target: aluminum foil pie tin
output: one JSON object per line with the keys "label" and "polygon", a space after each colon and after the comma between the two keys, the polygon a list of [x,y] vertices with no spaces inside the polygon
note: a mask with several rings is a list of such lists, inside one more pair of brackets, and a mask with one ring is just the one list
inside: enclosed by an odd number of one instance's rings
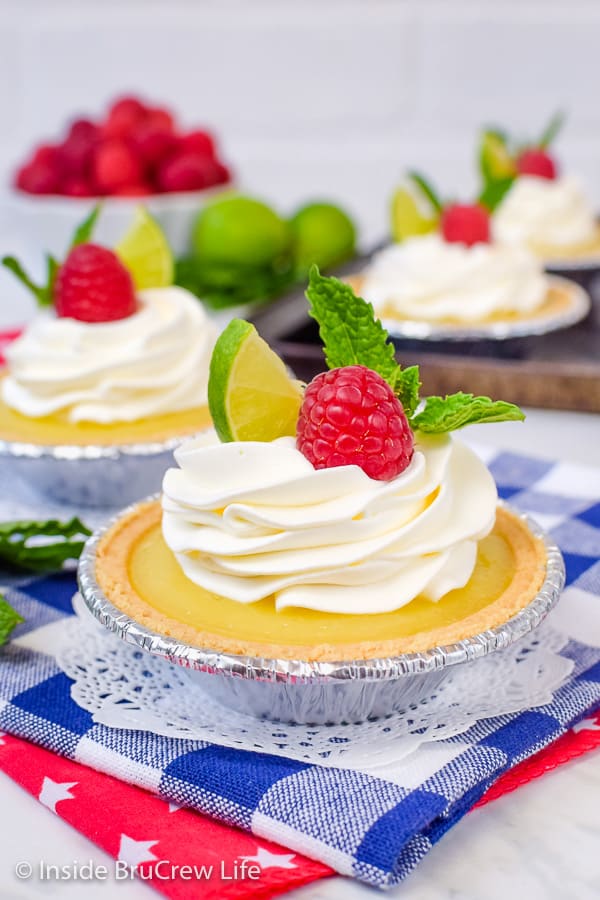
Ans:
{"label": "aluminum foil pie tin", "polygon": [[94,507],[119,508],[160,490],[165,471],[172,463],[172,452],[187,438],[177,437],[161,442],[114,445],[39,445],[30,443],[0,440],[0,463],[8,476],[20,479],[46,497],[58,502],[80,507]]}
{"label": "aluminum foil pie tin", "polygon": [[556,313],[542,317],[527,319],[500,320],[483,324],[442,324],[421,320],[402,320],[383,317],[382,324],[391,337],[399,339],[413,339],[423,341],[465,342],[470,341],[501,341],[546,334],[558,330],[569,328],[587,316],[591,307],[591,299],[587,291],[574,281],[551,274],[547,279],[558,287],[568,288],[571,300],[568,307]]}
{"label": "aluminum foil pie tin", "polygon": [[428,651],[366,660],[341,660],[337,662],[317,662],[227,654],[191,645],[152,631],[115,607],[100,589],[95,576],[96,548],[103,535],[125,511],[94,534],[87,542],[79,562],[78,577],[80,592],[87,607],[101,624],[124,640],[144,651],[195,671],[201,687],[223,705],[254,716],[285,722],[312,724],[356,722],[385,715],[419,701],[430,694],[456,665],[469,665],[477,678],[477,662],[488,654],[507,647],[537,628],[557,601],[564,585],[565,571],[561,553],[554,541],[526,516],[520,516],[545,546],[546,572],[542,588],[526,607],[505,623],[453,644],[434,647]]}

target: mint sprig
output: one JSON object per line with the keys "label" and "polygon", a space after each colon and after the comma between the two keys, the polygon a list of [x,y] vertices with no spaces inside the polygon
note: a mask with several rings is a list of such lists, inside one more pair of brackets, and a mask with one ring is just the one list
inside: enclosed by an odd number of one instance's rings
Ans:
{"label": "mint sprig", "polygon": [[470,424],[516,420],[522,421],[526,417],[516,405],[503,401],[494,401],[487,397],[459,392],[445,397],[432,396],[426,399],[424,408],[411,419],[411,426],[424,433],[434,434],[454,431]]}
{"label": "mint sprig", "polygon": [[41,573],[60,570],[67,560],[76,559],[80,556],[86,538],[92,533],[79,518],[75,517],[65,522],[56,520],[38,521],[25,520],[0,523],[0,564],[13,568]]}
{"label": "mint sprig", "polygon": [[9,605],[0,593],[0,646],[6,643],[10,635],[16,626],[24,621],[21,615]]}
{"label": "mint sprig", "polygon": [[[1,261],[3,265],[13,273],[21,283],[31,291],[40,306],[52,306],[54,298],[54,283],[60,264],[52,255],[46,254],[46,279],[44,283],[39,285],[32,280],[18,260],[13,256],[4,256]],[[94,227],[102,207],[99,203],[76,229],[69,245],[69,251],[80,244],[88,242],[92,235]]]}
{"label": "mint sprig", "polygon": [[350,286],[335,278],[321,276],[317,267],[313,264],[309,273],[309,285],[306,292],[310,305],[309,313],[318,323],[327,365],[331,369],[349,365],[360,364],[372,369],[394,387],[400,370],[395,358],[394,346],[388,341],[387,333],[379,321],[375,319],[372,305],[357,297]]}
{"label": "mint sprig", "polygon": [[326,362],[330,369],[353,365],[363,365],[376,371],[394,390],[403,406],[411,428],[429,434],[445,433],[476,423],[522,420],[526,417],[515,404],[460,392],[444,397],[432,396],[421,402],[419,394],[420,387],[419,366],[402,369],[395,359],[395,349],[380,321],[375,317],[372,305],[354,294],[351,288],[334,277],[321,276],[317,267],[312,266],[306,295],[310,306],[309,313],[318,322],[320,335],[324,345]]}
{"label": "mint sprig", "polygon": [[557,111],[553,116],[544,130],[540,139],[537,145],[540,149],[545,150],[551,145],[562,128],[566,117],[564,111]]}

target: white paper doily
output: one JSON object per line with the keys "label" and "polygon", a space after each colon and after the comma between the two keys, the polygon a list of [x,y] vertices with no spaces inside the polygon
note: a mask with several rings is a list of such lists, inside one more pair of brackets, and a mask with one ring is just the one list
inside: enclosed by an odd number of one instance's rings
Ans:
{"label": "white paper doily", "polygon": [[385,718],[354,725],[329,725],[315,726],[280,724],[244,715],[216,703],[194,673],[133,647],[107,631],[91,617],[79,596],[74,603],[78,615],[64,624],[60,646],[53,648],[58,665],[74,681],[71,694],[77,703],[92,714],[94,721],[114,728],[144,730],[171,737],[211,742],[229,747],[264,752],[328,766],[370,769],[399,762],[422,744],[463,733],[477,720],[547,704],[573,668],[572,662],[558,654],[568,639],[547,624],[540,627],[530,637],[503,651],[493,653],[478,662],[478,678],[474,680],[468,667],[457,667],[429,697]]}

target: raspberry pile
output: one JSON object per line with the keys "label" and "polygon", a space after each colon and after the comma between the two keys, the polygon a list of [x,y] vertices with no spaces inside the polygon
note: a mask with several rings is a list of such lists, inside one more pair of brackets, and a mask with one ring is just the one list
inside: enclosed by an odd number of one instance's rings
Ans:
{"label": "raspberry pile", "polygon": [[406,469],[413,455],[414,437],[401,403],[388,383],[376,372],[362,365],[352,365],[321,373],[307,386],[300,412],[297,428],[297,447],[316,469],[357,464],[370,477],[377,480],[390,480]]}
{"label": "raspberry pile", "polygon": [[93,243],[85,243],[73,248],[58,271],[54,285],[54,303],[58,317],[68,317],[87,322],[108,322],[128,317],[136,311],[136,301],[133,280],[128,270],[113,251]]}
{"label": "raspberry pile", "polygon": [[34,194],[56,194],[79,197],[114,196],[143,196],[156,193],[197,190],[229,182],[231,174],[219,158],[213,136],[202,129],[184,133],[179,130],[172,113],[166,108],[150,105],[132,95],[114,101],[103,120],[98,122],[83,118],[72,121],[63,141],[39,145],[24,165],[17,171],[14,183],[19,190]]}

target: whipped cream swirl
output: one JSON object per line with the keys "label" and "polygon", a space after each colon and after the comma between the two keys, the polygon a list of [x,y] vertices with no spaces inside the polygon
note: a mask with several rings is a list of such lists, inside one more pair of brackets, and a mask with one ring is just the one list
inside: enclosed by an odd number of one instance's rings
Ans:
{"label": "whipped cream swirl", "polygon": [[88,323],[69,318],[60,318],[49,312],[38,315],[22,335],[6,351],[8,374],[2,382],[3,399],[8,406],[29,417],[40,417],[63,412],[71,422],[88,421],[105,424],[165,414],[206,404],[209,360],[218,333],[201,305],[190,292],[174,287],[141,291],[138,295],[138,310],[130,317],[108,323]]}
{"label": "whipped cream swirl", "polygon": [[480,243],[469,247],[463,244],[446,242],[437,234],[409,239],[385,249],[375,256],[366,273],[361,292],[379,315],[397,315],[406,319],[433,321],[449,320],[470,323],[485,320],[499,313],[529,313],[541,306],[547,294],[547,283],[540,264],[530,252],[523,248]]}
{"label": "whipped cream swirl", "polygon": [[526,244],[562,247],[584,243],[593,239],[596,227],[593,211],[577,181],[569,176],[553,180],[525,175],[517,178],[492,218],[492,230],[495,240],[511,245]]}
{"label": "whipped cream swirl", "polygon": [[446,436],[426,438],[419,436],[411,463],[405,471],[389,482],[374,481],[355,465],[316,470],[296,448],[294,439],[288,436],[269,443],[239,442],[211,445],[206,438],[188,441],[174,453],[179,468],[168,469],[163,482],[163,536],[188,579],[215,594],[246,604],[275,594],[277,608],[302,607],[330,613],[357,614],[379,613],[398,609],[423,594],[435,602],[454,588],[465,586],[474,570],[478,542],[494,525],[497,496],[494,480],[481,460],[465,445]]}

